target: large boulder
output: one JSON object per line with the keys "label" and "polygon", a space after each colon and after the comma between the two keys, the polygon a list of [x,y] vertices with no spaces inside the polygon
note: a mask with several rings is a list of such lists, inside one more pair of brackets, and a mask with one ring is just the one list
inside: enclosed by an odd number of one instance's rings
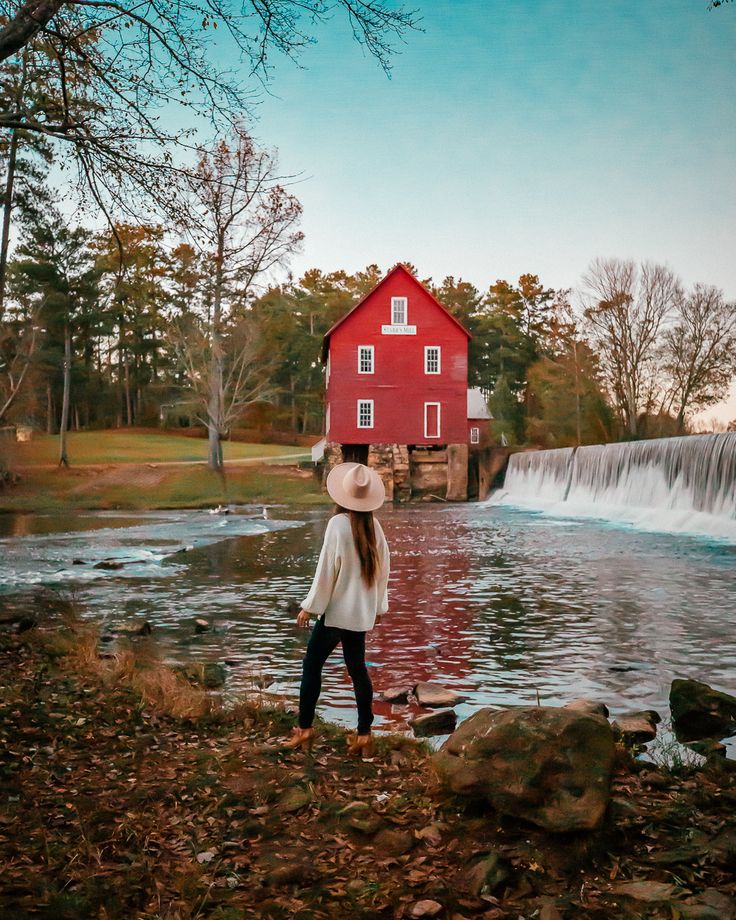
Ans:
{"label": "large boulder", "polygon": [[706,738],[722,738],[736,733],[736,697],[714,689],[707,684],[699,681],[687,679],[675,679],[672,683],[670,691],[670,705],[673,725],[678,738],[683,741],[698,740]]}
{"label": "large boulder", "polygon": [[607,720],[600,716],[563,708],[541,707],[524,707],[503,711],[483,709],[461,724],[433,757],[434,765],[443,780],[455,794],[486,798],[497,811],[524,819],[555,833],[594,829],[601,823],[608,805],[615,747],[613,731]]}

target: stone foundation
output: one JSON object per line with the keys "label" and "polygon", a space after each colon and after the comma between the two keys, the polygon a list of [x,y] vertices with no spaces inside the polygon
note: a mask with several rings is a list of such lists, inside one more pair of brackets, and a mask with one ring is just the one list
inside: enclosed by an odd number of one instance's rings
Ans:
{"label": "stone foundation", "polygon": [[[407,445],[393,444],[370,444],[367,453],[367,465],[378,472],[384,484],[387,501],[404,502],[416,500],[466,501],[468,497],[468,447],[464,444],[452,444],[441,450],[422,448],[409,449]],[[340,444],[328,443],[325,448],[324,480],[332,468],[343,461],[343,451]]]}

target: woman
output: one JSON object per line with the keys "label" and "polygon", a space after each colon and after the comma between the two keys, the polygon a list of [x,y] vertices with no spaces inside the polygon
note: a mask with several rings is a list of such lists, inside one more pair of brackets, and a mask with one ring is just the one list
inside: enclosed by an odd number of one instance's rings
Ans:
{"label": "woman", "polygon": [[329,521],[312,586],[297,617],[297,625],[307,628],[313,615],[317,617],[305,655],[300,693],[299,722],[285,748],[310,748],[315,734],[312,725],[321,688],[321,672],[327,657],[341,644],[345,662],[353,684],[358,712],[357,733],[349,745],[349,752],[365,756],[371,752],[372,686],[365,662],[365,635],[388,609],[387,594],[390,561],[388,545],[380,525],[372,513],[384,503],[385,491],[381,479],[374,471],[359,463],[343,463],[333,468],[327,478],[327,491],[337,504],[334,516]]}

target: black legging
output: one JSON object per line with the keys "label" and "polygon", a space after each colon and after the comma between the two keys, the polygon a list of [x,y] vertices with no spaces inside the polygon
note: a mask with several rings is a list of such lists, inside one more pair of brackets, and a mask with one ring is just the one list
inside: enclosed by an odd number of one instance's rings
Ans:
{"label": "black legging", "polygon": [[353,684],[358,712],[358,734],[363,735],[368,734],[373,721],[372,703],[373,691],[372,684],[365,663],[365,632],[361,632],[325,626],[324,615],[317,620],[309,640],[303,666],[303,671],[300,692],[299,726],[304,729],[312,727],[316,706],[321,690],[321,674],[324,663],[339,643],[342,645],[343,657]]}

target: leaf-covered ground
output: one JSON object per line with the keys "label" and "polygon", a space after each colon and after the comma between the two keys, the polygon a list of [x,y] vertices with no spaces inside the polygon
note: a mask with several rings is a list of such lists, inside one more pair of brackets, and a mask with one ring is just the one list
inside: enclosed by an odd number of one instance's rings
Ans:
{"label": "leaf-covered ground", "polygon": [[168,918],[400,918],[407,917],[474,918],[728,918],[734,905],[736,853],[736,774],[722,767],[680,777],[641,767],[621,754],[608,826],[596,835],[553,837],[445,795],[435,781],[426,749],[405,738],[382,738],[374,758],[364,762],[348,759],[344,733],[324,725],[313,753],[284,753],[277,742],[287,735],[293,717],[278,709],[248,704],[230,713],[215,710],[195,718],[167,715],[165,706],[141,699],[141,685],[123,677],[121,669],[74,654],[75,629],[55,623],[19,634],[0,627],[0,915],[4,918]]}

